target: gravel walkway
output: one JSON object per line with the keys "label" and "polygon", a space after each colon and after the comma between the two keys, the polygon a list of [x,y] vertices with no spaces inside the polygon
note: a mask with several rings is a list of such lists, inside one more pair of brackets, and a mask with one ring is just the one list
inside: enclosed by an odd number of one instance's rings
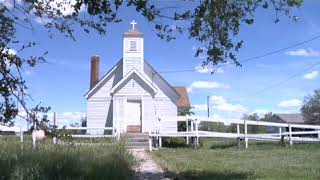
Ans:
{"label": "gravel walkway", "polygon": [[148,153],[143,150],[132,150],[133,155],[140,161],[139,167],[136,167],[135,170],[136,174],[135,175],[135,180],[170,180],[169,178],[165,178],[163,170],[158,166]]}

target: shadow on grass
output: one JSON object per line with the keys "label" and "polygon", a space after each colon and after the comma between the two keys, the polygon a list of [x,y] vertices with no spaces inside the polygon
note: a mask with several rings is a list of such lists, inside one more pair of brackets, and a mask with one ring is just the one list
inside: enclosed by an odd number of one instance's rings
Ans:
{"label": "shadow on grass", "polygon": [[223,149],[232,148],[236,148],[237,146],[237,144],[221,144],[219,145],[214,145],[210,146],[210,149]]}
{"label": "shadow on grass", "polygon": [[227,180],[239,179],[237,180],[246,179],[251,179],[254,177],[250,174],[244,173],[233,173],[229,172],[223,173],[212,172],[204,171],[187,171],[179,173],[171,172],[160,173],[158,172],[154,173],[150,172],[142,172],[135,174],[134,179],[139,180],[139,179],[158,180],[166,178],[169,178],[175,180],[213,180],[211,179],[220,180],[220,179]]}

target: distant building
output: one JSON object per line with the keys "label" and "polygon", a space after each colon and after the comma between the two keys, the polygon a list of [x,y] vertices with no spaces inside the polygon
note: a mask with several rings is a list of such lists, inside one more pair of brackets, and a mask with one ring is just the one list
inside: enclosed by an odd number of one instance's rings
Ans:
{"label": "distant building", "polygon": [[290,124],[304,124],[305,122],[305,121],[302,114],[300,113],[294,113],[290,114],[273,114],[272,119],[271,117],[271,122],[287,123]]}
{"label": "distant building", "polygon": [[[281,123],[296,124],[305,124],[305,121],[302,114],[300,113],[292,113],[288,114],[280,113],[278,114],[273,114],[273,116],[271,118],[271,122]],[[279,132],[279,128],[277,127],[268,127],[268,132],[271,133],[275,133]],[[282,128],[282,132],[288,131],[288,128]],[[292,127],[292,131],[294,131],[297,129],[293,128]]]}

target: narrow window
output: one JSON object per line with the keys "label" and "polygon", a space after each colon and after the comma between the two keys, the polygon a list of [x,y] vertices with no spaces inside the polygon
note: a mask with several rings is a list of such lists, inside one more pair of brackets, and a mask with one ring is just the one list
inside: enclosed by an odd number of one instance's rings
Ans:
{"label": "narrow window", "polygon": [[130,51],[137,51],[137,41],[130,41]]}

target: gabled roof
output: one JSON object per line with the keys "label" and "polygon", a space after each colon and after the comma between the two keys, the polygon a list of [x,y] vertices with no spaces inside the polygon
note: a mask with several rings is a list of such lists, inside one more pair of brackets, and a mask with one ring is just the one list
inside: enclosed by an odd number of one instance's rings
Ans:
{"label": "gabled roof", "polygon": [[[162,77],[147,61],[148,60],[144,60],[145,66],[143,67],[147,67],[146,66],[150,68],[152,72],[153,73],[163,81],[166,85],[170,87],[171,90],[172,88],[172,90],[177,97],[177,99],[181,97],[180,96],[178,92]],[[145,71],[144,69],[145,73],[148,73]]]}
{"label": "gabled roof", "polygon": [[84,96],[87,98],[101,86],[103,85],[103,81],[104,83],[111,75],[119,66],[122,62],[122,59],[120,59],[105,75],[101,78],[95,86],[90,89],[89,90]]}
{"label": "gabled roof", "polygon": [[133,75],[137,75],[137,77],[141,79],[143,83],[144,82],[147,85],[152,89],[154,94],[156,94],[158,90],[148,79],[144,77],[144,75],[135,69],[133,69],[122,78],[110,91],[111,94],[114,94],[117,90],[121,89],[121,85],[125,84],[127,80],[129,80]]}
{"label": "gabled roof", "polygon": [[[99,80],[97,84],[86,93],[85,96],[87,99],[101,87],[104,85],[104,84],[111,76],[115,71],[117,68],[121,67],[123,60],[124,59],[121,59]],[[160,81],[164,82],[172,91],[171,91],[174,98],[173,102],[175,102],[180,98],[180,94],[161,76],[146,60],[144,60],[145,66],[143,67],[149,67],[151,71],[150,73],[154,73],[155,76],[159,78]],[[145,76],[145,75],[150,76],[147,74],[149,73],[144,70],[144,74],[142,77],[147,81],[144,81],[149,83],[147,84],[151,84],[155,89],[155,87]],[[115,83],[117,84],[124,78]],[[168,97],[172,97],[168,94],[167,93]],[[140,75],[142,74],[140,73],[139,73]]]}
{"label": "gabled roof", "polygon": [[186,87],[174,87],[174,88],[178,93],[180,96],[180,97],[177,103],[178,108],[189,108],[191,107],[189,99],[188,94]]}
{"label": "gabled roof", "polygon": [[288,123],[298,124],[302,124],[305,123],[304,119],[302,114],[298,113],[293,113],[291,114],[274,114],[274,115],[279,117],[280,118],[284,121]]}

